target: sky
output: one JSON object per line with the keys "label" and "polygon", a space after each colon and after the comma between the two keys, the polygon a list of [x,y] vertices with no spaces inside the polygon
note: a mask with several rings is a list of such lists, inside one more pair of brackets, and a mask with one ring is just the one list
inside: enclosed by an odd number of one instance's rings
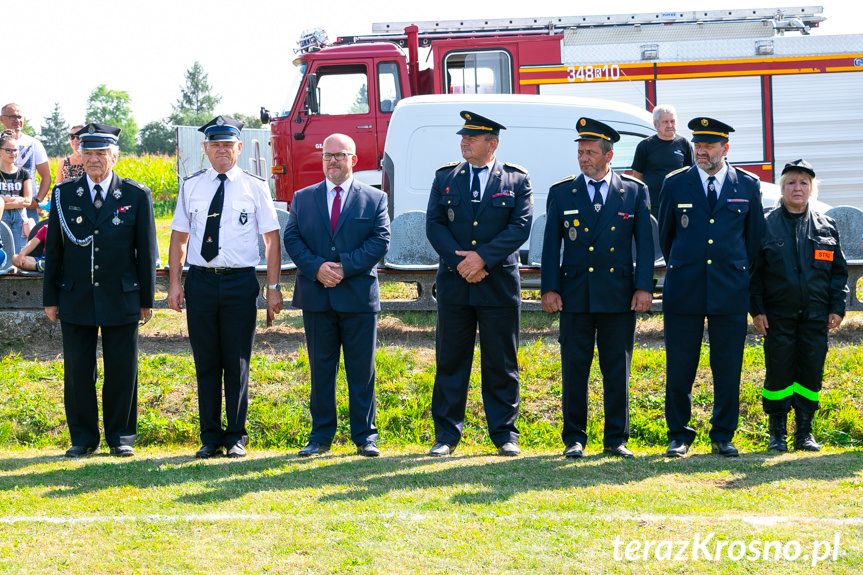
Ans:
{"label": "sky", "polygon": [[[436,0],[432,2],[361,0],[301,4],[295,0],[247,0],[243,2],[219,0],[89,0],[80,3],[63,0],[35,0],[18,4],[13,25],[3,17],[7,9],[0,10],[5,37],[18,38],[9,47],[0,93],[0,102],[16,102],[37,131],[58,102],[65,120],[71,125],[84,121],[88,96],[99,84],[129,93],[134,117],[139,127],[168,116],[180,95],[185,73],[197,60],[203,66],[214,92],[222,97],[217,113],[256,115],[262,105],[274,111],[282,108],[293,73],[293,49],[302,30],[322,26],[331,37],[372,33],[372,23],[483,18],[574,16],[602,14],[597,3],[536,0],[529,2],[505,0],[494,3]],[[814,34],[861,33],[851,0],[824,0],[820,5],[827,19]],[[648,6],[661,11],[728,9],[753,7],[715,0],[661,0]],[[616,0],[612,14],[641,13],[649,7],[641,0]],[[783,5],[764,0],[753,6],[767,8]],[[495,14],[488,14],[488,6],[494,6]]]}

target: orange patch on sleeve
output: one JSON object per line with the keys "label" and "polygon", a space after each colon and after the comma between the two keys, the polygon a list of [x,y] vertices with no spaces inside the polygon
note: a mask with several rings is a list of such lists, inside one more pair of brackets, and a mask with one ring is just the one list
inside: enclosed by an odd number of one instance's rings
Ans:
{"label": "orange patch on sleeve", "polygon": [[814,260],[829,261],[833,261],[833,257],[834,255],[833,251],[827,250],[815,250],[814,255]]}

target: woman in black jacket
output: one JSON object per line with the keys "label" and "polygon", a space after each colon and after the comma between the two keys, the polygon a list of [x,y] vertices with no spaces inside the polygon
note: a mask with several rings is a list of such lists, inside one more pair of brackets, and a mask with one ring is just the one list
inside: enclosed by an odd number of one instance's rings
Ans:
{"label": "woman in black jacket", "polygon": [[794,447],[798,450],[819,451],[820,447],[812,434],[812,419],[818,408],[828,341],[828,330],[838,327],[845,314],[848,275],[846,262],[841,250],[838,231],[833,219],[809,209],[809,199],[818,193],[814,170],[808,162],[801,159],[785,165],[780,179],[781,195],[778,206],[766,218],[765,230],[751,285],[751,313],[756,328],[763,334],[766,372],[763,394],[763,407],[769,418],[769,450],[787,451],[787,416],[792,406],[795,411]]}

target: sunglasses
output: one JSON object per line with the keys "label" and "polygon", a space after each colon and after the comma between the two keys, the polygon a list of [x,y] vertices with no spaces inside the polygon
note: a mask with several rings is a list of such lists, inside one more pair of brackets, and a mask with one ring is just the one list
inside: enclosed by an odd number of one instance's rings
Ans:
{"label": "sunglasses", "polygon": [[69,138],[73,140],[78,139],[79,139],[79,136],[75,134],[71,134],[70,133]]}

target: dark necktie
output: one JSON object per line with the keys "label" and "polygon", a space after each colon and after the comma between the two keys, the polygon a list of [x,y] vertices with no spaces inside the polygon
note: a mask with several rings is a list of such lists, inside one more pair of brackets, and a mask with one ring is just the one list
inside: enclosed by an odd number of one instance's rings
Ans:
{"label": "dark necktie", "polygon": [[716,178],[713,176],[709,176],[708,181],[707,192],[707,196],[709,208],[711,212],[713,211],[717,202],[717,196],[715,184]]}
{"label": "dark necktie", "polygon": [[471,201],[475,212],[477,211],[481,198],[480,194],[481,190],[480,177],[481,172],[487,169],[486,165],[481,167],[473,167],[472,170],[473,176],[471,186]]}
{"label": "dark necktie", "polygon": [[590,181],[595,190],[594,192],[593,203],[596,214],[600,212],[603,206],[603,199],[601,193],[601,189],[603,181]]}
{"label": "dark necktie", "polygon": [[104,198],[102,194],[102,190],[101,186],[97,184],[94,187],[95,194],[93,202],[94,209],[97,216],[99,215],[99,212],[104,202]]}
{"label": "dark necktie", "polygon": [[212,261],[218,255],[219,249],[219,236],[221,215],[224,205],[224,197],[225,187],[224,183],[227,178],[226,174],[217,174],[220,183],[210,205],[208,212],[207,222],[205,227],[204,238],[201,249],[201,256],[208,262]]}
{"label": "dark necktie", "polygon": [[333,189],[335,193],[331,211],[330,220],[332,233],[334,234],[335,232],[340,214],[341,206],[341,196],[342,188],[339,186],[335,186]]}

